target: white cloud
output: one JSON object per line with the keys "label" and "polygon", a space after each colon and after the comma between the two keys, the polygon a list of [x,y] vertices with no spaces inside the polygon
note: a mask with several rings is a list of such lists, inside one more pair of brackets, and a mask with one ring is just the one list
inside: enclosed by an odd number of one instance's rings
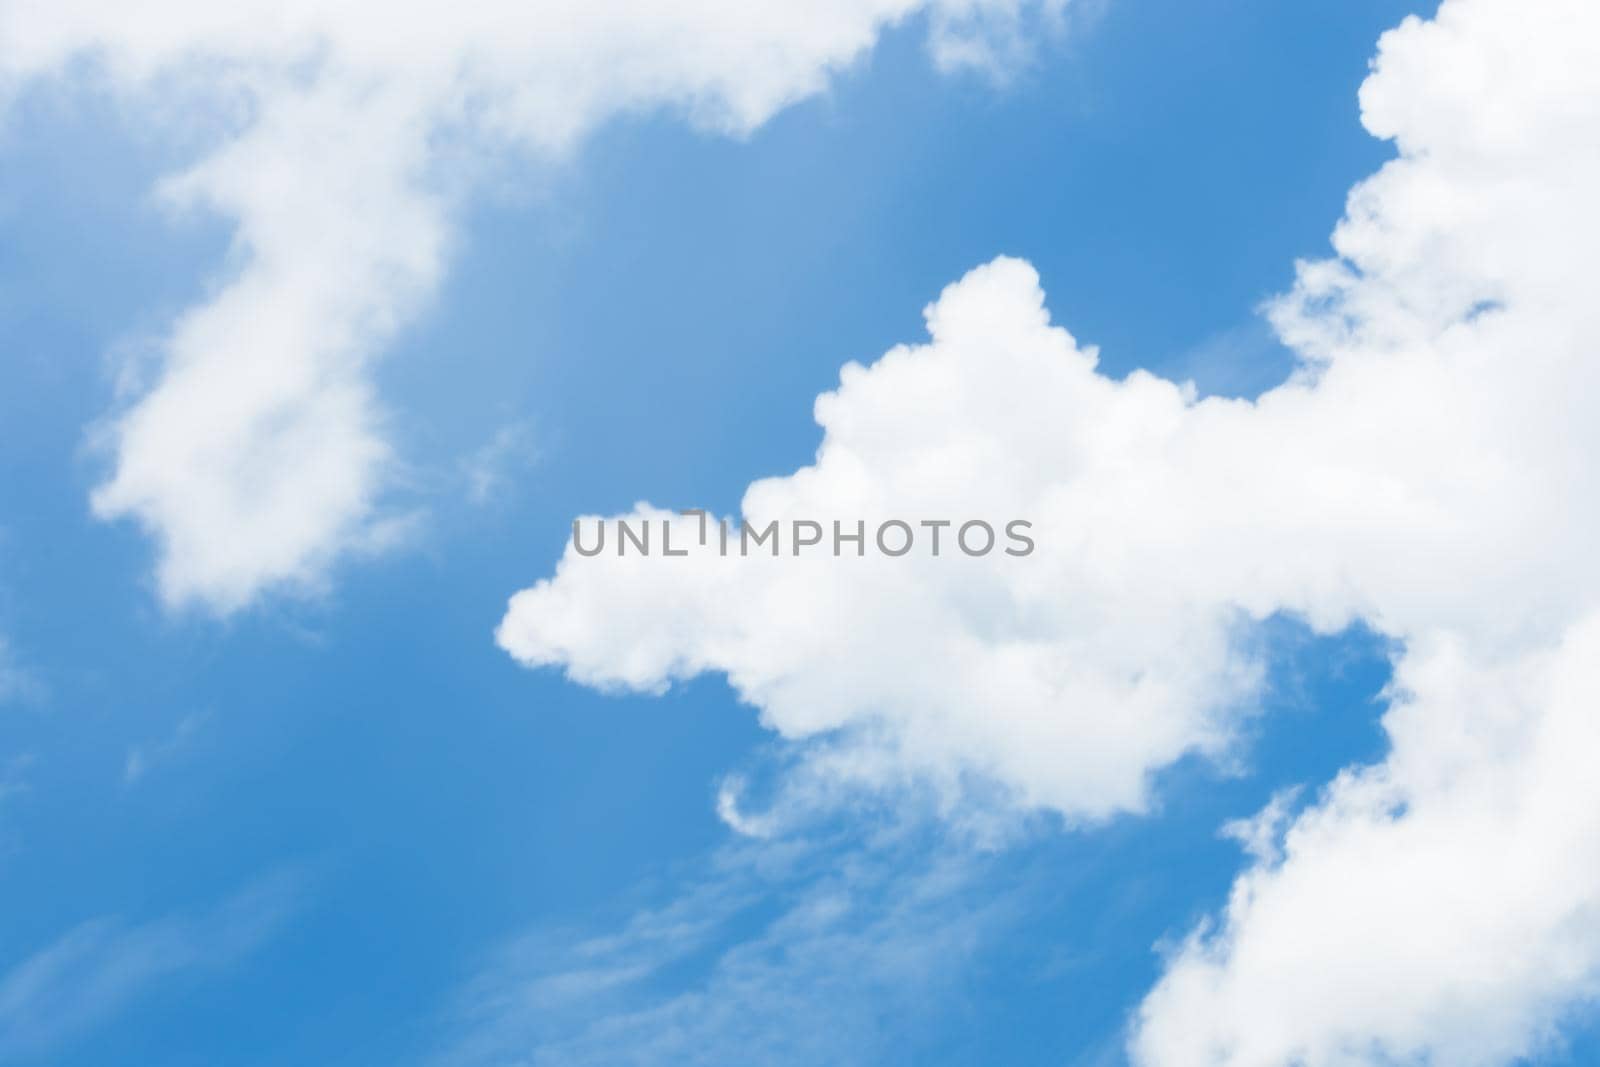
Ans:
{"label": "white cloud", "polygon": [[1030,557],[963,557],[946,529],[940,557],[719,557],[715,535],[700,549],[695,518],[677,517],[674,542],[695,549],[688,559],[581,557],[570,549],[554,578],[516,596],[498,634],[502,645],[524,662],[561,664],[581,683],[647,689],[706,670],[721,670],[785,737],[804,737],[851,726],[870,739],[852,773],[893,775],[903,763],[954,786],[969,771],[1014,786],[1024,802],[1091,817],[1144,804],[1147,773],[1192,749],[1216,750],[1227,737],[1229,711],[1248,695],[1256,672],[1229,655],[1238,609],[1173,582],[1172,570],[1119,559],[1123,540],[1073,497],[1067,474],[1113,486],[1126,461],[1116,450],[1130,435],[1179,424],[1187,408],[1180,388],[1145,375],[1118,384],[1095,374],[1093,354],[1047,323],[1033,270],[1017,260],[1000,260],[951,287],[928,312],[932,345],[895,350],[871,368],[846,367],[840,391],[818,399],[817,416],[827,432],[814,468],[750,487],[742,515],[757,527],[777,518],[879,522],[892,518],[1035,522],[1039,550]]}
{"label": "white cloud", "polygon": [[1167,1067],[1437,1063],[1461,1067],[1491,1067],[1546,1050],[1562,1020],[1600,995],[1600,787],[1592,770],[1600,748],[1600,720],[1593,714],[1600,683],[1599,617],[1577,628],[1558,651],[1539,651],[1490,668],[1472,660],[1456,641],[1418,641],[1400,664],[1401,697],[1385,718],[1394,748],[1383,764],[1347,771],[1285,834],[1235,886],[1220,931],[1201,931],[1176,953],[1164,978],[1143,1005],[1135,1046],[1137,1062]]}
{"label": "white cloud", "polygon": [[240,608],[266,588],[314,585],[337,556],[385,535],[379,502],[393,462],[369,365],[434,291],[452,245],[452,206],[496,156],[556,158],[593,126],[616,114],[668,108],[713,131],[746,134],[779,109],[823,89],[832,73],[864,55],[884,27],[929,6],[936,12],[935,44],[941,56],[965,49],[979,62],[988,36],[1014,34],[1016,0],[830,0],[798,4],[736,0],[665,4],[620,0],[491,0],[449,5],[254,0],[223,5],[178,0],[123,6],[90,0],[13,0],[0,7],[0,93],[52,77],[80,81],[116,94],[139,121],[170,128],[203,150],[160,189],[173,203],[216,212],[236,224],[230,270],[210,295],[171,324],[156,381],[102,430],[116,465],[92,498],[97,515],[134,518],[160,542],[159,590],[169,605],[197,603],[222,614]]}
{"label": "white cloud", "polygon": [[[1600,595],[1595,562],[1597,425],[1583,411],[1600,369],[1592,248],[1600,221],[1590,190],[1600,183],[1600,13],[1591,4],[1448,0],[1434,22],[1411,21],[1384,39],[1376,69],[1362,90],[1363,117],[1374,133],[1396,138],[1403,156],[1356,190],[1335,241],[1347,264],[1309,266],[1277,324],[1303,351],[1332,359],[1325,386],[1354,366],[1391,388],[1384,408],[1346,407],[1350,430],[1370,439],[1376,419],[1402,420],[1430,464],[1393,483],[1395,494],[1428,495],[1434,557],[1400,525],[1376,549],[1399,556],[1363,612],[1409,642],[1396,667],[1395,702],[1383,721],[1393,747],[1381,764],[1347,771],[1237,883],[1219,929],[1198,931],[1169,962],[1169,971],[1142,1007],[1134,1037],[1135,1060],[1153,1067],[1317,1067],[1417,1061],[1483,1067],[1537,1054],[1558,1038],[1560,1024],[1600,995],[1600,789],[1590,768],[1600,751],[1593,710],[1600,695]],[[1352,575],[1375,569],[1373,561],[1346,554]]]}
{"label": "white cloud", "polygon": [[1252,401],[1206,398],[1143,373],[1115,382],[1094,371],[1093,353],[1047,323],[1033,270],[1003,258],[951,286],[928,311],[930,344],[895,349],[870,368],[850,366],[816,408],[824,439],[811,468],[751,485],[741,507],[750,518],[1030,517],[1040,549],[1031,558],[856,560],[564,557],[554,576],[513,597],[498,640],[524,663],[558,665],[583,684],[649,689],[717,670],[785,737],[861,737],[851,772],[876,781],[998,782],[1018,803],[1087,818],[1145,805],[1149,773],[1188,751],[1221,751],[1256,679],[1241,626],[1275,612],[1295,612],[1323,631],[1361,619],[1397,641],[1398,698],[1385,720],[1393,751],[1379,766],[1349,771],[1275,841],[1268,815],[1249,838],[1257,857],[1218,928],[1195,934],[1141,1010],[1134,1056],[1151,1067],[1503,1062],[1540,1044],[1600,975],[1600,796],[1586,773],[1600,747],[1583,714],[1600,696],[1593,668],[1600,614],[1600,421],[1600,307],[1592,249],[1600,242],[1600,8],[1578,0],[1447,0],[1433,21],[1410,20],[1387,38],[1360,98],[1367,127],[1399,145],[1400,157],[1354,189],[1329,262],[1306,263],[1269,317],[1301,361],[1293,379]]}

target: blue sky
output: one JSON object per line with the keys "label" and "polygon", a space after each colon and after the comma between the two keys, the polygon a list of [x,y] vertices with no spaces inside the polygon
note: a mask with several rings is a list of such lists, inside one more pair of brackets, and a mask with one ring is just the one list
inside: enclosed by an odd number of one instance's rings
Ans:
{"label": "blue sky", "polygon": [[[715,672],[655,693],[602,692],[513,662],[492,638],[510,593],[552,573],[577,514],[617,514],[641,500],[736,510],[747,483],[809,464],[820,440],[811,401],[837,384],[840,365],[922,337],[921,310],[949,283],[1001,253],[1033,263],[1056,321],[1095,346],[1112,379],[1141,367],[1216,395],[1253,397],[1283,381],[1295,361],[1257,311],[1295,283],[1294,261],[1326,257],[1350,187],[1396,153],[1361,127],[1357,96],[1380,32],[1433,4],[1109,1],[1000,77],[930,65],[922,17],[885,30],[870,54],[745,136],[727,137],[653,110],[600,123],[566,159],[500,164],[461,212],[445,277],[397,334],[373,378],[400,463],[384,507],[406,521],[400,546],[341,558],[310,591],[271,592],[226,615],[163,601],[152,576],[153,543],[135,523],[97,520],[87,501],[109,468],[103,430],[121,368],[157,363],[164,326],[232,270],[228,219],[163,209],[150,188],[193,152],[125,102],[55,84],[21,91],[0,134],[0,426],[0,625],[16,677],[0,720],[0,1062],[27,1064],[424,1064],[684,1062],[1114,1064],[1168,946],[1220,909],[1249,858],[1218,830],[1297,785],[1305,804],[1345,766],[1382,759],[1392,639],[1360,622],[1317,634],[1286,610],[1253,630],[1266,681],[1225,759],[1187,756],[1156,771],[1151,810],[1089,825],[1051,810],[1026,812],[983,841],[915,797],[851,796],[776,839],[743,838],[716,815],[718,783],[736,772],[758,797],[782,797],[802,761]],[[1583,1042],[1542,1062],[1585,1062]]]}

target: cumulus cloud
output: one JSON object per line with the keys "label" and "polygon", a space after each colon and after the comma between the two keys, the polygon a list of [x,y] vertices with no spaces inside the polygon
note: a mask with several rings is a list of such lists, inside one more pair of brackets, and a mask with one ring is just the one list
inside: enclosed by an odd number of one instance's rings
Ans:
{"label": "cumulus cloud", "polygon": [[712,131],[747,134],[778,109],[824,88],[831,73],[864,55],[884,27],[930,8],[933,49],[943,65],[974,65],[997,52],[982,42],[1008,38],[1025,5],[1010,0],[828,0],[818,3],[640,3],[630,0],[387,5],[255,0],[224,5],[172,0],[129,6],[85,0],[11,0],[0,7],[0,95],[45,80],[82,82],[115,94],[140,121],[172,128],[182,143],[202,145],[189,167],[163,181],[159,194],[173,204],[216,213],[236,225],[228,273],[207,297],[174,320],[164,337],[156,379],[103,429],[115,466],[92,500],[97,515],[139,521],[159,543],[158,586],[164,601],[232,612],[269,587],[314,585],[339,554],[393,538],[378,504],[394,464],[369,366],[434,291],[451,249],[453,206],[494,158],[557,158],[590,128],[614,115],[667,108]]}
{"label": "cumulus cloud", "polygon": [[700,548],[682,559],[565,555],[553,576],[514,596],[498,636],[523,663],[560,666],[584,684],[650,690],[701,672],[719,671],[788,738],[856,739],[850,772],[878,782],[994,783],[1017,803],[1087,818],[1146,805],[1150,773],[1186,752],[1221,752],[1252,697],[1251,621],[1286,611],[1327,632],[1359,619],[1396,640],[1395,699],[1384,720],[1392,751],[1379,765],[1349,770],[1297,815],[1286,798],[1252,825],[1234,827],[1254,856],[1222,918],[1181,945],[1137,1018],[1131,1052],[1149,1067],[1505,1062],[1540,1046],[1600,977],[1600,800],[1592,778],[1600,609],[1600,428],[1591,411],[1600,376],[1600,316],[1592,251],[1600,236],[1600,9],[1579,0],[1446,0],[1433,20],[1411,19],[1385,37],[1361,96],[1363,122],[1399,156],[1353,190],[1329,260],[1305,263],[1268,318],[1299,359],[1291,379],[1252,400],[1209,397],[1140,372],[1115,381],[1095,371],[1094,352],[1049,323],[1033,270],[1002,258],[955,283],[928,309],[929,342],[895,349],[870,367],[849,366],[815,410],[824,435],[814,465],[748,488],[744,518],[1029,517],[1039,548],[1030,558],[720,558]]}
{"label": "cumulus cloud", "polygon": [[1200,931],[1177,952],[1165,977],[1143,1004],[1134,1047],[1138,1063],[1167,1067],[1434,1063],[1479,1067],[1508,1063],[1549,1049],[1563,1020],[1600,994],[1600,794],[1592,766],[1600,750],[1600,721],[1594,714],[1600,682],[1599,616],[1576,628],[1559,648],[1488,666],[1450,639],[1420,639],[1398,665],[1399,698],[1385,719],[1394,748],[1383,764],[1346,771],[1234,887],[1220,932]]}
{"label": "cumulus cloud", "polygon": [[[553,577],[514,597],[498,634],[503,647],[529,664],[558,664],[583,683],[648,690],[706,670],[722,671],[775,729],[792,738],[856,728],[870,741],[863,758],[957,782],[968,772],[1012,786],[1022,803],[1092,817],[1144,806],[1149,773],[1190,751],[1220,751],[1259,681],[1247,622],[1281,611],[1298,612],[1326,631],[1362,618],[1398,637],[1446,624],[1482,649],[1557,636],[1586,602],[1581,577],[1596,567],[1570,525],[1568,496],[1548,491],[1557,463],[1572,480],[1590,478],[1580,440],[1544,417],[1530,426],[1505,401],[1530,389],[1531,360],[1486,362],[1482,345],[1512,325],[1510,311],[1474,312],[1476,289],[1460,298],[1461,323],[1425,345],[1389,335],[1384,353],[1328,350],[1291,382],[1252,402],[1209,397],[1141,372],[1117,382],[1096,372],[1094,353],[1048,322],[1034,270],[1016,259],[999,259],[949,288],[927,312],[931,343],[896,349],[870,368],[847,366],[838,389],[816,403],[824,438],[812,467],[750,486],[740,516],[757,529],[774,520],[865,521],[870,532],[886,519],[1029,519],[1038,550],[1026,557],[962,555],[948,529],[942,556],[926,546],[906,557],[804,555],[720,554],[716,536],[700,546],[696,519],[642,506],[629,521],[670,524],[686,559],[606,552],[586,558],[571,545]],[[1329,296],[1301,291],[1278,308],[1286,330],[1300,329],[1298,302],[1320,309]],[[1543,389],[1575,387],[1590,370],[1575,365],[1545,379]],[[1552,575],[1552,555],[1570,562]]]}
{"label": "cumulus cloud", "polygon": [[[928,312],[932,344],[895,350],[871,368],[846,367],[840,389],[816,403],[825,436],[814,467],[750,487],[741,514],[754,528],[797,519],[820,522],[831,550],[832,523],[866,522],[868,540],[887,519],[919,524],[924,546],[903,557],[808,554],[721,556],[718,535],[699,545],[698,519],[641,507],[633,519],[669,523],[688,558],[567,554],[554,578],[516,595],[498,633],[501,645],[527,664],[561,664],[579,682],[647,690],[705,670],[721,670],[773,728],[792,738],[855,727],[861,738],[857,773],[891,775],[908,765],[955,788],[969,770],[1015,787],[1024,802],[1093,817],[1144,804],[1147,773],[1192,749],[1215,750],[1226,738],[1229,715],[1256,681],[1253,666],[1230,655],[1239,609],[1173,582],[1172,568],[1119,557],[1128,547],[1075,499],[1068,475],[1113,486],[1127,462],[1117,442],[1182,420],[1188,403],[1179,387],[1144,374],[1117,383],[1095,374],[1094,355],[1047,321],[1035,274],[1020,260],[1000,260],[951,287]],[[985,519],[998,529],[1015,519],[1033,522],[1037,550],[1029,556],[965,556],[956,541],[961,522]],[[923,521],[949,520],[938,557]]]}
{"label": "cumulus cloud", "polygon": [[[1406,640],[1384,724],[1392,749],[1380,764],[1345,771],[1236,884],[1220,924],[1189,938],[1139,1012],[1133,1058],[1152,1067],[1445,1063],[1484,1067],[1538,1054],[1559,1039],[1560,1024],[1600,995],[1600,790],[1590,769],[1600,752],[1593,711],[1600,700],[1600,588],[1590,550],[1600,519],[1594,506],[1600,436],[1584,409],[1595,388],[1600,321],[1591,298],[1596,272],[1585,250],[1600,233],[1600,215],[1586,190],[1600,180],[1600,68],[1595,64],[1600,15],[1591,5],[1449,0],[1431,23],[1412,19],[1386,37],[1361,97],[1366,125],[1400,145],[1401,157],[1355,191],[1335,242],[1345,261],[1308,266],[1276,317],[1284,336],[1327,367],[1324,387],[1355,365],[1390,385],[1393,418],[1409,407],[1413,442],[1435,441],[1423,489],[1432,491],[1435,560],[1411,557],[1422,598],[1397,581],[1371,590],[1363,613]],[[1347,407],[1351,432],[1369,437],[1373,411]],[[1398,480],[1395,492],[1418,494],[1416,481]],[[1348,557],[1352,576],[1373,563]]]}

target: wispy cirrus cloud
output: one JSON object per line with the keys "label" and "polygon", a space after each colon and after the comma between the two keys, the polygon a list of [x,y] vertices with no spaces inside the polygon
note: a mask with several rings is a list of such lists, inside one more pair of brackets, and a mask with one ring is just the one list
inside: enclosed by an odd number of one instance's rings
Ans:
{"label": "wispy cirrus cloud", "polygon": [[123,784],[131,787],[143,780],[151,770],[177,756],[191,741],[194,736],[204,725],[208,717],[203,711],[185,715],[170,734],[161,740],[136,744],[130,747],[124,760]]}
{"label": "wispy cirrus cloud", "polygon": [[38,695],[41,689],[41,684],[35,675],[24,667],[18,659],[5,636],[0,633],[0,705]]}
{"label": "wispy cirrus cloud", "polygon": [[499,427],[487,442],[469,456],[460,466],[467,499],[475,505],[484,505],[503,493],[516,479],[540,460],[540,450],[536,442],[534,426],[530,420],[511,421]]}
{"label": "wispy cirrus cloud", "polygon": [[788,832],[770,840],[738,839],[722,847],[662,901],[645,905],[610,930],[535,930],[501,948],[459,997],[448,1026],[455,1036],[434,1061],[441,1067],[564,1065],[872,1064],[905,1052],[911,1036],[927,1027],[968,978],[982,945],[998,926],[1013,919],[1019,903],[987,877],[995,855],[939,827],[910,819],[871,819],[848,826],[788,826]]}
{"label": "wispy cirrus cloud", "polygon": [[39,1058],[110,1021],[157,985],[184,974],[210,972],[229,967],[271,937],[298,908],[304,892],[300,878],[282,874],[256,883],[208,911],[195,915],[175,915],[134,924],[109,915],[84,922],[0,974],[0,1062],[42,1062]]}

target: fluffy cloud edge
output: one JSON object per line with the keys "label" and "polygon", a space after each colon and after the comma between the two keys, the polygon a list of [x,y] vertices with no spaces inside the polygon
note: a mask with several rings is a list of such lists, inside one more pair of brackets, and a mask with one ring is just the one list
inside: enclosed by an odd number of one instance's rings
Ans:
{"label": "fluffy cloud edge", "polygon": [[91,499],[96,516],[137,522],[157,545],[156,584],[162,602],[228,616],[270,591],[321,589],[338,560],[394,544],[397,524],[382,506],[395,482],[396,459],[371,367],[436,291],[458,237],[457,208],[488,160],[508,157],[527,162],[565,159],[584,134],[619,113],[677,112],[702,129],[743,136],[795,102],[823,91],[835,73],[866,56],[883,30],[921,12],[929,15],[930,47],[942,68],[998,64],[1021,19],[1061,16],[1063,0],[881,0],[808,4],[720,2],[686,6],[556,0],[533,6],[490,0],[435,9],[250,1],[221,8],[189,0],[159,0],[135,10],[80,0],[16,0],[0,10],[0,89],[10,94],[46,83],[109,93],[152,127],[177,122],[184,142],[200,146],[191,163],[162,181],[162,196],[227,219],[235,227],[228,274],[165,330],[154,382],[98,429],[112,468]]}

